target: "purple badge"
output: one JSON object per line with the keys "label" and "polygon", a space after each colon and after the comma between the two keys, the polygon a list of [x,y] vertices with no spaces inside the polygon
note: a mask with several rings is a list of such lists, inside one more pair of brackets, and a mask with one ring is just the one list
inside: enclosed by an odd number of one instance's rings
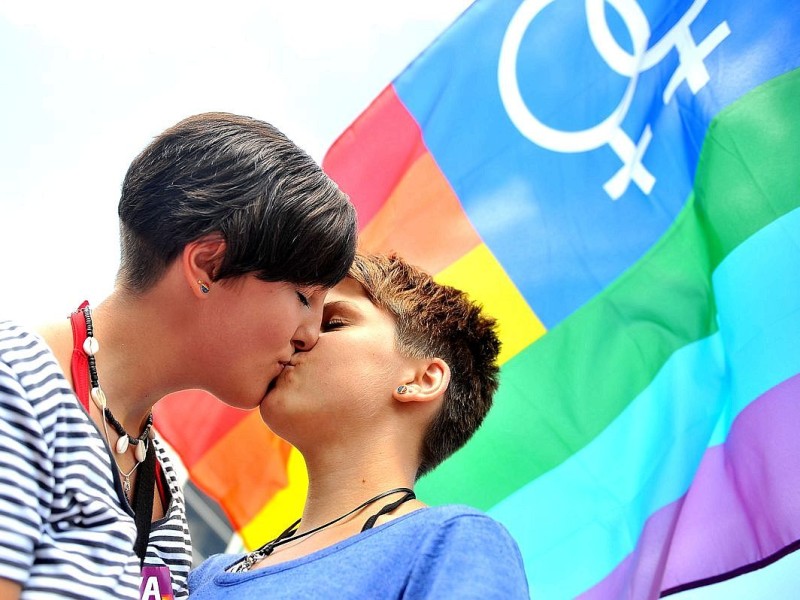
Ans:
{"label": "purple badge", "polygon": [[142,569],[142,578],[140,586],[140,600],[174,600],[171,582],[171,575],[168,567],[164,566],[144,566]]}

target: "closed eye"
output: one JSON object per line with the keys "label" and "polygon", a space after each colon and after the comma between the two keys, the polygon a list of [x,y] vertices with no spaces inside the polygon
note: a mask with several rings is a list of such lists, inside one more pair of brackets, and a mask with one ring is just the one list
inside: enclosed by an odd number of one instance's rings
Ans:
{"label": "closed eye", "polygon": [[302,293],[299,291],[296,292],[298,298],[305,308],[306,307],[310,307],[310,302],[308,298]]}
{"label": "closed eye", "polygon": [[331,331],[342,327],[346,325],[344,321],[336,319],[332,319],[323,322],[321,328],[323,332]]}

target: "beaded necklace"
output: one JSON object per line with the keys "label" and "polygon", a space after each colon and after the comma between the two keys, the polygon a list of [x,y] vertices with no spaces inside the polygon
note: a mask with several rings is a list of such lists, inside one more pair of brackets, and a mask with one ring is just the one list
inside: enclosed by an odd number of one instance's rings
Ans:
{"label": "beaded necklace", "polygon": [[91,385],[90,396],[95,405],[100,409],[104,417],[103,426],[107,441],[111,447],[107,424],[110,424],[119,437],[114,447],[116,453],[121,455],[126,453],[130,446],[133,446],[136,463],[131,470],[126,473],[115,463],[118,471],[123,480],[122,483],[125,494],[130,499],[132,488],[130,478],[138,466],[145,461],[152,433],[153,415],[149,413],[141,435],[135,437],[130,435],[113,415],[107,404],[107,398],[99,384],[95,356],[99,350],[99,343],[93,335],[93,326],[90,307],[86,306],[82,310],[85,320],[87,337],[83,344],[83,348],[88,360]]}

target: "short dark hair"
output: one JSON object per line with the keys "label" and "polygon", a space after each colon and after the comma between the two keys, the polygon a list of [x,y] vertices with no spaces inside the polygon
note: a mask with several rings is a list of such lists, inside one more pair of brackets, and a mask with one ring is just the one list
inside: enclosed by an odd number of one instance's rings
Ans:
{"label": "short dark hair", "polygon": [[345,276],[354,256],[357,235],[356,212],[347,195],[324,173],[320,166],[273,125],[247,117],[224,113],[206,113],[189,117],[163,132],[134,159],[125,175],[118,209],[121,234],[121,263],[118,280],[132,291],[144,291],[159,280],[167,266],[181,253],[186,244],[207,234],[218,233],[226,240],[226,252],[214,281],[252,273],[265,281],[287,281],[300,285],[333,286]]}
{"label": "short dark hair", "polygon": [[491,406],[499,381],[497,359],[500,348],[495,319],[482,312],[482,307],[471,301],[463,291],[435,282],[429,274],[407,263],[397,255],[371,255],[357,254],[348,276],[360,284],[373,304],[392,315],[396,323],[396,340],[401,354],[416,358],[440,358],[450,366],[451,379],[440,409],[425,432],[417,478],[432,470],[466,443],[482,423]]}

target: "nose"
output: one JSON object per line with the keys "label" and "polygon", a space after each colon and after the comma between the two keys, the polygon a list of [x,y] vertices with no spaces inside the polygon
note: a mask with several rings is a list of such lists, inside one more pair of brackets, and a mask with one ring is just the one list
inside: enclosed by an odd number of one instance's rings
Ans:
{"label": "nose", "polygon": [[322,301],[311,305],[306,317],[300,324],[293,336],[292,341],[295,351],[307,351],[312,349],[317,342],[320,334],[321,324],[323,313],[323,308]]}

